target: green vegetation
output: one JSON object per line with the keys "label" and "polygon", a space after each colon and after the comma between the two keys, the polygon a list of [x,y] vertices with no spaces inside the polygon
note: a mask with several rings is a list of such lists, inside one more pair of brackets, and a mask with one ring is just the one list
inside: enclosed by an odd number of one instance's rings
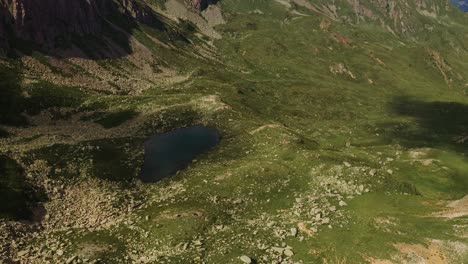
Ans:
{"label": "green vegetation", "polygon": [[106,128],[110,128],[121,125],[122,123],[135,117],[138,115],[135,111],[129,110],[125,110],[123,111],[112,113],[110,113],[96,120],[96,122]]}
{"label": "green vegetation", "polygon": [[[290,11],[275,1],[224,0],[219,3],[228,22],[216,28],[224,38],[214,41],[220,61],[199,58],[196,50],[190,53],[185,38],[196,43],[193,25],[188,22],[175,25],[161,19],[170,32],[152,29],[147,25],[128,28],[135,38],[160,58],[162,64],[177,66],[181,73],[193,72],[189,80],[167,86],[156,86],[136,95],[87,94],[76,88],[57,86],[43,81],[20,86],[21,75],[12,68],[0,70],[0,93],[0,124],[10,126],[28,124],[24,114],[33,115],[58,109],[69,109],[69,121],[79,132],[64,130],[53,140],[44,135],[40,125],[28,140],[9,135],[10,141],[1,150],[21,150],[22,161],[27,169],[38,160],[45,161],[52,169],[48,178],[70,185],[92,179],[120,186],[114,207],[122,209],[122,217],[112,216],[107,224],[70,229],[71,233],[56,232],[51,235],[66,242],[63,248],[65,257],[77,256],[81,259],[100,259],[106,263],[135,262],[141,258],[151,263],[240,263],[239,256],[246,255],[260,263],[270,263],[281,255],[271,247],[291,246],[295,255],[282,258],[288,263],[361,263],[375,259],[390,259],[401,262],[409,256],[395,245],[419,244],[427,248],[433,240],[442,241],[439,251],[453,263],[467,263],[467,250],[453,253],[452,244],[467,246],[468,216],[444,218],[438,216],[448,202],[460,199],[468,194],[468,102],[467,93],[468,51],[463,37],[468,33],[466,17],[449,8],[434,18],[417,12],[415,3],[408,3],[413,13],[402,18],[412,32],[404,32],[398,26],[391,31],[380,25],[379,20],[356,23],[346,20],[330,21],[306,8],[293,4]],[[143,185],[136,180],[143,158],[143,142],[149,135],[199,123],[218,128],[221,134],[221,144],[173,177],[155,184]],[[8,169],[8,194],[21,196],[20,185],[13,180],[19,172],[5,161],[2,170]],[[354,21],[354,9],[345,1],[335,1],[340,13]],[[392,19],[377,9],[372,12],[390,26]],[[115,60],[99,62],[114,69],[125,68]],[[174,42],[171,49],[156,44],[151,38]],[[39,238],[31,242],[39,245],[44,241]],[[90,245],[100,250],[83,250]],[[133,198],[121,199],[121,193]],[[299,231],[291,236],[291,227]],[[370,1],[359,1],[367,6]],[[162,1],[150,1],[157,5]]]}

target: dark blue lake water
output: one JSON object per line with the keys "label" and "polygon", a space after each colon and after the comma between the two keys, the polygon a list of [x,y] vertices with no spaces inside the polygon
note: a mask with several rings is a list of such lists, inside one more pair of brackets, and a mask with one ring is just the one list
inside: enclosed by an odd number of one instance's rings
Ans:
{"label": "dark blue lake water", "polygon": [[196,125],[190,127],[177,129],[169,132],[155,135],[148,139],[144,144],[145,150],[145,155],[144,164],[141,171],[140,177],[143,182],[156,182],[173,175],[178,171],[185,168],[199,155],[209,150],[218,144],[220,139],[217,129],[207,127],[200,125]]}
{"label": "dark blue lake water", "polygon": [[468,0],[451,0],[452,3],[460,9],[465,12],[468,12]]}

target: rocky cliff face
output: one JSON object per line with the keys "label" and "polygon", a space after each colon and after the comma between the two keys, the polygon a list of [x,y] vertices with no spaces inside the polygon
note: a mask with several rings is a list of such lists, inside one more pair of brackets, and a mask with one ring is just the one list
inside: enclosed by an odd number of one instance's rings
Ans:
{"label": "rocky cliff face", "polygon": [[197,11],[201,11],[207,8],[210,4],[214,4],[218,2],[218,0],[185,0],[186,4],[193,9]]}
{"label": "rocky cliff face", "polygon": [[[68,34],[86,35],[87,34],[96,34],[101,31],[102,23],[100,16],[100,8],[96,1],[73,0],[74,1],[60,0],[48,0],[42,1],[40,5],[35,1],[31,0],[10,0],[9,6],[13,20],[13,29],[16,36],[22,39],[31,40],[40,44],[44,44],[48,46],[53,45],[61,37]],[[107,1],[102,1],[100,5]]]}
{"label": "rocky cliff face", "polygon": [[334,21],[341,21],[352,24],[367,22],[373,22],[379,24],[389,31],[395,34],[411,34],[424,29],[424,20],[437,19],[454,9],[450,5],[450,1],[436,1],[416,0],[412,1],[400,0],[375,0],[371,1],[359,0],[338,0],[334,1],[318,0],[314,1],[310,0],[285,0],[285,2],[292,3],[310,10]]}
{"label": "rocky cliff face", "polygon": [[9,12],[8,13],[8,9],[3,0],[0,3],[0,54],[4,52],[8,48],[7,33],[7,25],[11,23],[11,16]]}
{"label": "rocky cliff face", "polygon": [[[67,40],[73,35],[79,36],[94,35],[99,35],[104,30],[103,27],[110,24],[111,28],[116,26],[112,24],[113,18],[126,19],[130,24],[136,20],[140,22],[148,24],[157,23],[157,17],[149,6],[135,0],[43,0],[39,3],[33,0],[0,0],[0,47],[7,48],[8,44],[12,37],[24,40],[27,40],[48,48],[53,48],[60,43]],[[7,32],[11,32],[11,36],[7,36]]]}

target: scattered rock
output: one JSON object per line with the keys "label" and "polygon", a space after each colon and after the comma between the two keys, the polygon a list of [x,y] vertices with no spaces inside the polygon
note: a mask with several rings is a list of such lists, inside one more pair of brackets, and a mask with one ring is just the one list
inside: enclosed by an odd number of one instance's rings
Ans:
{"label": "scattered rock", "polygon": [[66,264],[70,264],[74,262],[77,258],[77,256],[73,256],[69,258],[68,258],[66,262]]}
{"label": "scattered rock", "polygon": [[248,264],[252,263],[252,259],[249,257],[245,255],[244,255],[240,257],[240,260],[244,263]]}
{"label": "scattered rock", "polygon": [[294,252],[290,249],[286,248],[284,251],[284,255],[288,257],[292,257],[294,254]]}
{"label": "scattered rock", "polygon": [[339,206],[344,207],[342,206],[347,206],[347,203],[346,202],[341,200],[339,203]]}
{"label": "scattered rock", "polygon": [[272,247],[271,249],[276,252],[280,254],[283,254],[284,248],[278,247]]}
{"label": "scattered rock", "polygon": [[321,217],[321,215],[319,212],[315,217],[316,222],[317,221],[320,221]]}
{"label": "scattered rock", "polygon": [[189,243],[188,242],[183,244],[183,248],[182,248],[184,251],[188,249]]}
{"label": "scattered rock", "polygon": [[290,229],[291,235],[291,236],[295,237],[296,236],[298,231],[296,231],[298,230],[294,227]]}

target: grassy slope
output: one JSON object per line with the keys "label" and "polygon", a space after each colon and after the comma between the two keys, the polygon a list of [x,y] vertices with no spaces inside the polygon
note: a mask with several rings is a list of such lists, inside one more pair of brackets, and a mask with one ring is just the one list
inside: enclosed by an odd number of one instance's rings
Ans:
{"label": "grassy slope", "polygon": [[[193,123],[204,122],[219,128],[224,136],[220,146],[174,178],[151,186],[137,186],[147,201],[144,207],[131,215],[132,225],[123,223],[103,231],[76,230],[70,235],[55,234],[70,240],[65,256],[80,254],[79,245],[90,243],[111,245],[111,249],[92,257],[99,257],[106,262],[126,262],[129,255],[144,256],[161,263],[170,260],[177,263],[204,261],[208,263],[237,263],[240,255],[246,254],[262,262],[264,256],[270,263],[273,256],[259,246],[286,243],[295,251],[294,260],[306,263],[362,263],[366,257],[389,258],[396,253],[395,243],[427,243],[427,238],[468,243],[461,234],[466,232],[466,218],[447,220],[428,216],[441,208],[440,201],[459,199],[468,193],[467,143],[455,143],[454,139],[466,133],[467,99],[463,80],[456,80],[449,87],[426,49],[438,50],[454,72],[465,78],[467,54],[463,37],[468,32],[461,22],[451,27],[437,26],[435,33],[419,33],[420,41],[413,41],[397,37],[372,24],[347,25],[334,23],[327,32],[320,29],[321,17],[290,15],[281,5],[267,1],[226,1],[222,3],[229,23],[219,28],[225,37],[216,43],[224,65],[206,64],[191,81],[169,89],[155,88],[137,97],[113,96],[94,96],[86,98],[79,109],[94,109],[107,114],[90,119],[109,128],[120,125],[137,113],[151,121],[128,142],[136,147],[151,133]],[[323,197],[325,187],[340,193],[350,205],[331,215],[333,227],[319,226],[319,232],[310,238],[300,231],[305,240],[281,235],[299,223],[307,223],[313,216],[308,215],[311,209],[338,205],[337,197]],[[215,112],[205,108],[200,102],[206,95],[218,95],[231,109]],[[336,180],[352,182],[351,186],[364,184],[371,191],[361,196],[340,187]],[[357,77],[330,74],[329,66],[342,63]],[[340,33],[353,40],[348,47],[329,38],[331,33]],[[416,151],[423,152],[423,158],[437,160],[426,166],[411,156]],[[101,166],[93,169],[95,176],[107,169],[115,169],[112,163],[98,162]],[[55,166],[62,164],[49,156],[50,148],[36,150]],[[446,38],[458,42],[459,51],[447,47]],[[464,263],[468,256],[454,256],[453,263]],[[393,224],[378,226],[377,219],[390,219]],[[92,144],[109,146],[114,141],[106,139]],[[175,191],[171,198],[160,200],[172,187]],[[84,157],[94,156],[98,161],[102,154],[83,153]],[[270,124],[278,125],[251,133],[259,127]],[[138,171],[138,162],[134,162],[129,171]],[[319,195],[318,205],[313,206],[312,197]],[[371,53],[386,65],[380,64],[371,58]],[[255,9],[262,10],[263,15],[250,13]],[[329,187],[320,184],[334,178]],[[463,226],[465,231],[455,230],[455,225]],[[112,152],[123,144],[119,140]],[[159,112],[152,109],[169,107]]]}

